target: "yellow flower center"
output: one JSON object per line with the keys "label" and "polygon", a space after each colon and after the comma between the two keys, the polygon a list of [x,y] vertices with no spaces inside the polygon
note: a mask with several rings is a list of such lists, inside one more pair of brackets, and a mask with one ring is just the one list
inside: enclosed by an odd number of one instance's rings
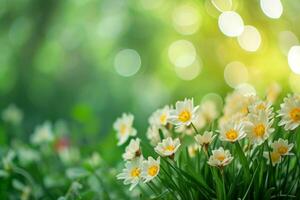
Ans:
{"label": "yellow flower center", "polygon": [[248,114],[249,110],[248,112],[248,107],[246,106],[241,109],[241,113],[246,114]]}
{"label": "yellow flower center", "polygon": [[227,133],[226,131],[226,135],[227,139],[231,140],[235,140],[238,136],[238,133],[233,129],[229,130]]}
{"label": "yellow flower center", "polygon": [[175,148],[174,145],[169,145],[165,147],[165,151],[174,151]]}
{"label": "yellow flower center", "polygon": [[160,122],[161,124],[165,124],[167,117],[167,115],[166,114],[162,114],[160,117]]}
{"label": "yellow flower center", "polygon": [[155,176],[157,174],[158,170],[158,166],[156,165],[154,165],[148,168],[148,174],[151,176]]}
{"label": "yellow flower center", "polygon": [[133,177],[139,177],[141,172],[141,170],[140,169],[136,167],[137,168],[134,168],[132,169],[130,174],[132,178]]}
{"label": "yellow flower center", "polygon": [[278,162],[280,158],[281,157],[279,153],[275,152],[271,152],[270,154],[272,162],[273,163]]}
{"label": "yellow flower center", "polygon": [[126,124],[122,124],[120,127],[120,134],[123,135],[127,132],[127,128]]}
{"label": "yellow flower center", "polygon": [[295,108],[290,111],[290,116],[293,121],[296,122],[300,121],[300,108]]}
{"label": "yellow flower center", "polygon": [[285,146],[280,146],[278,149],[278,153],[281,155],[285,154],[286,152],[287,154],[288,148]]}
{"label": "yellow flower center", "polygon": [[225,159],[225,155],[221,154],[223,155],[220,155],[216,157],[218,159],[216,160],[223,161]]}
{"label": "yellow flower center", "polygon": [[259,124],[254,127],[254,132],[257,137],[262,137],[265,133],[265,128],[264,124]]}
{"label": "yellow flower center", "polygon": [[260,104],[256,107],[258,110],[265,110],[266,108],[264,104],[262,103]]}
{"label": "yellow flower center", "polygon": [[182,122],[186,122],[190,120],[191,118],[191,113],[189,111],[185,110],[183,111],[179,114],[178,119]]}

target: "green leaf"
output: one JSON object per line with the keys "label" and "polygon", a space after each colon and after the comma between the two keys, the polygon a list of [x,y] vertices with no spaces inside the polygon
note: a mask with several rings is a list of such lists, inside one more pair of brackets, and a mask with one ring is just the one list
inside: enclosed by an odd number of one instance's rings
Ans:
{"label": "green leaf", "polygon": [[251,178],[250,174],[249,165],[246,157],[239,143],[240,142],[236,142],[235,144],[236,150],[236,154],[237,152],[240,161],[242,165],[242,169],[243,169],[245,173],[244,173],[246,181],[246,183],[249,183],[250,181],[250,176]]}

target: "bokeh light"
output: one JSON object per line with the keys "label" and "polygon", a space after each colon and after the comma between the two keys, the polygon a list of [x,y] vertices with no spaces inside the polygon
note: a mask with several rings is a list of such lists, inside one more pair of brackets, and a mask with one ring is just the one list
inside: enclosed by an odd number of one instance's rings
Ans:
{"label": "bokeh light", "polygon": [[242,48],[247,51],[248,51],[252,52],[257,51],[260,46],[261,42],[261,36],[259,32],[254,26],[246,25],[245,27],[244,25],[244,30],[242,34],[238,36],[238,42],[241,47]]}
{"label": "bokeh light", "polygon": [[208,101],[210,101],[214,102],[218,110],[222,110],[223,106],[223,100],[221,96],[219,94],[215,93],[209,93],[207,94],[202,98],[201,103],[202,104]]}
{"label": "bokeh light", "polygon": [[114,66],[117,73],[122,76],[127,77],[131,76],[137,73],[141,66],[141,60],[140,56],[137,51],[136,51],[132,49],[123,49],[116,54],[114,61]]}
{"label": "bokeh light", "polygon": [[171,63],[177,67],[186,67],[190,65],[195,61],[196,57],[196,50],[193,44],[190,42],[186,40],[180,40],[173,42],[170,46],[168,50],[168,55],[171,62]]}
{"label": "bokeh light", "polygon": [[218,24],[220,29],[222,33],[229,37],[236,37],[243,33],[244,28],[244,24],[243,20],[239,14],[235,12],[231,11],[227,11],[222,13],[221,13],[220,17],[219,15]]}
{"label": "bokeh light", "polygon": [[172,18],[174,27],[176,31],[184,35],[190,35],[194,33],[199,29],[201,22],[201,17],[198,10],[196,9],[195,5],[184,4],[186,5],[177,6],[173,12],[173,14]]}
{"label": "bokeh light", "polygon": [[220,12],[229,11],[232,9],[232,0],[211,0],[212,3]]}
{"label": "bokeh light", "polygon": [[192,64],[188,66],[183,68],[181,67],[175,67],[175,71],[178,77],[182,79],[183,80],[191,80],[195,79],[200,73],[202,68],[202,66],[201,62],[198,57],[197,60]]}
{"label": "bokeh light", "polygon": [[270,18],[277,19],[281,17],[283,10],[282,4],[280,0],[260,0],[260,4],[261,8],[265,15],[269,17]]}
{"label": "bokeh light", "polygon": [[252,95],[256,95],[256,91],[254,87],[250,84],[246,83],[242,83],[244,84],[241,84],[236,87],[236,91],[243,95],[247,95],[245,96]]}
{"label": "bokeh light", "polygon": [[286,55],[288,54],[288,52],[292,46],[299,44],[299,41],[297,37],[293,32],[289,31],[281,31],[278,36],[280,50]]}
{"label": "bokeh light", "polygon": [[246,67],[243,63],[236,61],[235,61],[226,65],[224,72],[224,78],[226,82],[230,87],[234,88],[239,85],[248,81],[248,71]]}
{"label": "bokeh light", "polygon": [[288,63],[292,71],[297,74],[300,74],[300,46],[295,46],[291,47],[291,48],[288,53]]}

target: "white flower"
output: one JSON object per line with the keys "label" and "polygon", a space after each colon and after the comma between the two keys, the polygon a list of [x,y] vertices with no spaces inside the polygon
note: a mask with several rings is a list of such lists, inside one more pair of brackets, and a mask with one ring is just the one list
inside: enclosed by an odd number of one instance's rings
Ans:
{"label": "white flower", "polygon": [[[194,119],[192,121],[193,124],[197,130],[199,130],[203,128],[206,124],[206,120],[204,116],[200,111],[196,112]],[[175,128],[175,132],[180,133],[182,133],[188,135],[194,135],[196,133],[194,128],[190,125],[188,126],[176,126]]]}
{"label": "white flower", "polygon": [[142,156],[135,159],[126,162],[125,167],[120,174],[117,175],[117,179],[123,179],[125,185],[131,184],[130,189],[129,188],[130,192],[140,181],[142,176],[141,177],[142,167],[143,158]]}
{"label": "white flower", "polygon": [[243,139],[246,135],[244,128],[244,124],[242,122],[236,121],[231,120],[222,126],[220,130],[220,140],[225,141],[234,142]]}
{"label": "white flower", "polygon": [[51,122],[45,122],[45,123],[36,127],[34,132],[32,136],[31,134],[31,142],[34,144],[39,145],[52,142],[54,139],[53,133],[52,131],[52,127],[50,123]]}
{"label": "white flower", "polygon": [[263,152],[263,156],[268,160],[268,163],[270,163],[270,159],[271,157],[272,164],[273,166],[280,163],[282,159],[281,160],[281,155],[277,152],[273,152],[275,151],[271,152],[270,152],[270,156],[269,153],[269,152]]}
{"label": "white flower", "polygon": [[188,146],[188,151],[189,155],[191,158],[195,157],[198,150],[199,150],[199,146],[196,144],[192,144]]}
{"label": "white flower", "polygon": [[143,161],[142,174],[142,178],[144,179],[144,183],[151,181],[154,178],[158,175],[160,168],[160,157],[158,157],[156,161],[153,157],[148,157],[148,159]]}
{"label": "white flower", "polygon": [[205,131],[203,135],[201,135],[199,134],[194,137],[195,141],[201,146],[207,146],[213,141],[216,136],[215,134],[214,136],[212,131]]}
{"label": "white flower", "polygon": [[167,121],[169,117],[170,109],[168,105],[164,107],[164,108],[156,110],[150,117],[149,120],[150,125],[158,126],[158,127],[162,126],[166,126],[168,121]]}
{"label": "white flower", "polygon": [[293,153],[290,153],[290,152],[294,145],[292,144],[288,144],[288,140],[285,140],[281,138],[276,141],[274,141],[271,145],[271,146],[273,150],[273,151],[278,153],[282,156],[286,155],[290,155]]}
{"label": "white flower", "polygon": [[265,112],[269,119],[272,119],[274,116],[273,110],[271,102],[265,101],[260,100],[257,96],[249,106],[248,109],[249,107],[249,112],[250,114],[254,114],[258,115],[260,111],[261,112]]}
{"label": "white flower", "polygon": [[300,95],[296,94],[292,95],[288,95],[285,99],[284,97],[284,104],[283,102],[280,106],[281,108],[279,112],[279,116],[283,117],[279,123],[279,127],[280,126],[284,125],[284,129],[287,130],[293,130],[297,128],[300,124]]}
{"label": "white flower", "polygon": [[245,130],[249,139],[251,142],[252,143],[258,145],[262,144],[270,135],[274,130],[275,129],[271,127],[273,122],[273,120],[270,120],[265,112],[261,112],[257,115],[251,115],[251,113],[248,117],[249,121],[245,123]]}
{"label": "white flower", "polygon": [[117,132],[118,144],[119,146],[123,144],[127,141],[130,136],[135,136],[137,133],[136,129],[133,128],[134,115],[130,114],[123,113],[121,117],[116,120],[113,126],[114,128]]}
{"label": "white flower", "polygon": [[267,91],[267,100],[272,103],[274,103],[278,97],[281,92],[282,89],[280,85],[276,82],[273,83],[268,87],[266,93]]}
{"label": "white flower", "polygon": [[139,157],[141,155],[140,146],[140,139],[138,138],[136,139],[131,139],[131,140],[128,146],[126,147],[125,152],[122,156],[124,160],[131,160],[135,158],[135,157]]}
{"label": "white flower", "polygon": [[206,123],[209,123],[216,119],[218,117],[219,113],[217,109],[217,107],[215,103],[216,102],[209,100],[211,101],[206,101],[201,104],[200,107],[200,113],[202,114],[206,121]]}
{"label": "white flower", "polygon": [[23,119],[23,112],[17,107],[13,104],[9,105],[4,111],[3,109],[2,115],[2,119],[6,122],[11,123],[15,125],[16,125],[20,124]]}
{"label": "white flower", "polygon": [[208,162],[209,165],[222,168],[223,167],[229,164],[233,159],[233,158],[230,153],[229,150],[224,150],[221,146],[219,149],[215,150],[212,151],[212,154],[209,159]]}
{"label": "white flower", "polygon": [[161,141],[159,133],[159,128],[155,126],[149,126],[147,130],[146,135],[151,144],[151,145],[155,146],[156,145]]}
{"label": "white flower", "polygon": [[155,151],[162,156],[172,156],[176,152],[180,145],[180,141],[177,137],[174,141],[171,137],[167,137],[169,138],[162,140],[162,142],[158,143],[159,144],[155,147]]}
{"label": "white flower", "polygon": [[186,99],[183,101],[177,101],[175,110],[170,111],[170,115],[168,119],[169,122],[177,126],[179,126],[186,125],[186,126],[190,125],[194,118],[195,118],[198,107],[199,106],[195,107],[194,108],[193,99]]}
{"label": "white flower", "polygon": [[234,91],[234,92],[228,95],[227,96],[225,100],[224,112],[224,116],[226,116],[230,118],[235,115],[237,115],[246,116],[248,113],[249,112],[248,107],[253,97],[254,96],[246,96],[237,91]]}

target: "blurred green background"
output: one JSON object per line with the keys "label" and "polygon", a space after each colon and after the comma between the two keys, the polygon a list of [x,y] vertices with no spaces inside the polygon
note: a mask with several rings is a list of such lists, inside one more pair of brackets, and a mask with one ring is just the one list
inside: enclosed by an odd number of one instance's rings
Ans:
{"label": "blurred green background", "polygon": [[[281,85],[284,92],[300,92],[300,83],[299,66],[290,67],[288,61],[288,51],[292,46],[299,45],[300,29],[300,2],[293,0],[282,0],[283,11],[279,19],[272,19],[263,12],[260,0],[247,1],[243,0],[223,1],[215,0],[54,0],[0,0],[0,106],[1,110],[13,103],[24,111],[24,133],[31,134],[35,125],[47,120],[54,121],[64,119],[75,127],[81,127],[70,133],[75,138],[80,138],[78,142],[84,145],[101,143],[100,151],[116,142],[112,129],[112,123],[123,112],[132,112],[135,116],[135,126],[141,136],[145,133],[148,116],[157,108],[185,97],[194,97],[197,104],[206,93],[216,93],[223,97],[234,88],[239,86],[254,87],[259,95],[263,95],[267,87],[275,81]],[[228,37],[221,32],[218,21],[221,11],[229,10],[237,12],[241,17],[245,25],[252,25],[257,31],[242,38]]]}

